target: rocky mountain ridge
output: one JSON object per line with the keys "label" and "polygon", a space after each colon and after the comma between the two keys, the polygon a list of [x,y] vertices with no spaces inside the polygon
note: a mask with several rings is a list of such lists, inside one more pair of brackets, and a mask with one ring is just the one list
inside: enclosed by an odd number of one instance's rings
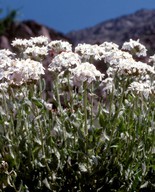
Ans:
{"label": "rocky mountain ridge", "polygon": [[121,46],[124,42],[129,40],[130,38],[135,40],[140,39],[140,42],[146,46],[148,50],[149,54],[153,54],[155,51],[155,10],[140,10],[132,14],[119,17],[115,19],[108,20],[91,27],[77,31],[73,31],[67,34],[64,34],[48,27],[38,23],[32,20],[19,22],[15,21],[11,23],[9,27],[6,29],[4,34],[0,34],[0,48],[4,48],[13,49],[10,45],[13,39],[18,38],[25,38],[29,39],[31,37],[43,35],[48,37],[50,41],[51,40],[63,40],[68,41],[76,45],[79,43],[83,43],[98,44],[108,41],[116,43]]}
{"label": "rocky mountain ridge", "polygon": [[147,10],[143,9],[145,10],[140,10],[132,14],[123,16],[100,23],[92,27],[77,31],[73,31],[67,34],[67,37],[71,39],[71,41],[73,41],[75,45],[79,43],[83,43],[98,44],[105,42],[103,41],[108,41],[116,43],[121,46],[125,41],[127,41],[131,38],[135,40],[140,39],[140,42],[144,44],[151,53],[155,48],[155,36],[155,10]]}

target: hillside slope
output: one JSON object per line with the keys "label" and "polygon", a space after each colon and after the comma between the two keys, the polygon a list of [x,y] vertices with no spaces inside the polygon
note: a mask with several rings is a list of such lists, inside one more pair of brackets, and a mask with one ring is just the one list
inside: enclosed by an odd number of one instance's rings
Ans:
{"label": "hillside slope", "polygon": [[122,45],[123,42],[127,41],[131,38],[135,40],[140,38],[140,42],[144,44],[150,50],[148,51],[155,50],[155,10],[141,10],[132,14],[124,16],[114,19],[100,23],[92,27],[77,31],[73,31],[67,34],[67,38],[68,37],[73,41],[75,45],[79,43],[91,43],[89,44],[101,43],[105,41],[111,41],[120,45]]}

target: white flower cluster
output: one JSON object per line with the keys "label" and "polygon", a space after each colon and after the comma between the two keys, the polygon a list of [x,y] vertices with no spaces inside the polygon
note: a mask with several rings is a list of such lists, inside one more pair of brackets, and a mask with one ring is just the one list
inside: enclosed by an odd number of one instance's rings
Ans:
{"label": "white flower cluster", "polygon": [[53,58],[53,59],[51,63],[48,68],[49,71],[56,71],[61,72],[67,70],[69,71],[71,69],[77,66],[77,65],[81,64],[81,61],[79,55],[75,53],[71,52],[63,52],[61,53]]}
{"label": "white flower cluster", "polygon": [[40,36],[38,37],[32,37],[29,39],[17,39],[17,38],[14,40],[13,40],[11,45],[14,47],[25,48],[30,47],[35,45],[38,46],[44,46],[48,44],[48,38],[44,36]]}
{"label": "white flower cluster", "polygon": [[53,57],[61,53],[62,52],[71,52],[72,50],[72,45],[68,42],[63,41],[59,40],[55,40],[50,42],[48,42],[48,38],[43,36],[38,36],[40,37],[32,37],[29,39],[16,39],[12,42],[12,46],[18,48],[20,49],[18,50],[22,50],[22,51],[24,58],[31,58],[35,59],[40,58],[38,59],[43,58],[49,54]]}
{"label": "white flower cluster", "polygon": [[[66,70],[71,71],[73,83],[75,85],[81,85],[82,82],[86,81],[89,83],[98,79],[101,79],[101,74],[91,62],[91,61],[96,62],[94,61],[102,60],[104,64],[108,64],[107,74],[107,78],[103,80],[102,85],[104,85],[103,92],[111,91],[114,86],[114,79],[116,74],[121,77],[121,76],[128,77],[133,77],[137,80],[136,78],[141,79],[148,75],[154,75],[155,73],[154,68],[145,63],[140,61],[136,61],[133,57],[136,53],[138,57],[139,56],[146,56],[146,48],[141,44],[137,41],[130,40],[130,42],[124,43],[122,49],[120,50],[118,45],[114,43],[109,42],[105,42],[100,45],[78,44],[75,48],[75,52],[71,52],[71,46],[65,42],[59,41],[54,41],[50,43],[51,49],[52,47],[54,53],[56,53],[52,60],[51,64],[49,66],[48,71],[56,71],[60,73]],[[117,95],[117,90],[116,93]]]}
{"label": "white flower cluster", "polygon": [[16,60],[12,60],[12,62],[10,66],[8,67],[6,76],[5,77],[9,82],[9,84],[22,85],[23,83],[30,82],[34,80],[38,80],[40,79],[40,75],[44,74],[44,69],[43,65],[39,62],[29,59],[24,60],[20,59],[14,59]]}
{"label": "white flower cluster", "polygon": [[102,47],[105,52],[116,51],[120,50],[119,49],[119,46],[117,44],[110,42],[105,42],[101,44],[98,46]]}
{"label": "white flower cluster", "polygon": [[14,54],[8,50],[3,49],[1,50],[0,51],[0,80],[1,80],[6,76],[8,67],[11,65],[12,61],[12,56],[14,56]]}
{"label": "white flower cluster", "polygon": [[[117,95],[119,92],[115,89],[117,89],[114,84],[114,79],[117,75],[121,81],[121,79],[126,79],[130,77],[131,77],[132,81],[142,80],[141,81],[141,83],[146,85],[149,81],[149,83],[152,81],[150,77],[155,75],[155,68],[145,63],[140,61],[136,61],[134,58],[135,55],[139,57],[142,56],[146,56],[147,51],[145,47],[137,41],[130,40],[130,42],[128,42],[124,43],[122,49],[120,50],[117,44],[116,44],[109,42],[105,42],[99,46],[103,49],[102,50],[101,60],[104,61],[103,64],[107,64],[108,68],[106,72],[107,78],[102,81],[102,91],[103,95],[106,91],[107,94],[109,90],[111,93],[113,88],[113,93]],[[150,57],[150,62],[155,63],[155,56],[151,56],[153,57]],[[145,85],[144,88],[148,89]],[[153,89],[153,84],[151,89]],[[146,92],[148,91],[147,89]]]}
{"label": "white flower cluster", "polygon": [[12,41],[11,45],[14,47],[21,49],[24,49],[28,47],[28,46],[32,46],[32,42],[29,40],[25,39],[21,39],[17,38],[19,39],[16,38],[16,39]]}
{"label": "white flower cluster", "polygon": [[132,55],[127,52],[126,52],[119,50],[115,51],[117,50],[113,50],[106,52],[102,57],[104,60],[106,64],[107,62],[110,66],[115,65],[119,65],[119,64],[124,62],[124,60],[129,60],[133,61],[133,59]]}
{"label": "white flower cluster", "polygon": [[15,53],[13,53],[9,50],[7,49],[3,49],[1,50],[0,51],[0,60],[3,59],[5,59],[9,56],[15,56]]}
{"label": "white flower cluster", "polygon": [[12,46],[16,47],[22,50],[23,52],[23,54],[25,58],[35,58],[40,57],[38,58],[42,57],[41,58],[48,55],[48,47],[47,49],[48,42],[48,38],[43,36],[38,36],[40,37],[31,37],[29,40],[25,39],[16,39],[12,42]]}
{"label": "white flower cluster", "polygon": [[[115,44],[106,42],[100,45],[104,50],[103,53],[102,58],[106,64],[110,64],[109,65],[107,72],[107,75],[111,77],[116,73],[119,75],[137,75],[135,76],[142,75],[150,73],[148,74],[153,74],[155,73],[154,68],[147,64],[143,62],[139,61],[135,61],[131,53],[118,49],[118,46]],[[144,46],[139,43],[132,40],[129,41],[138,46],[138,44],[140,48],[139,48],[142,52]],[[135,44],[133,43],[134,41],[135,43]],[[145,50],[146,52],[146,49]],[[139,55],[139,52],[138,53]]]}
{"label": "white flower cluster", "polygon": [[61,53],[62,52],[71,52],[72,50],[72,45],[68,42],[63,41],[59,40],[53,40],[55,41],[51,41],[48,45],[48,49],[50,52],[51,56],[55,56]]}
{"label": "white flower cluster", "polygon": [[147,56],[147,50],[144,45],[143,46],[140,42],[139,44],[139,40],[135,41],[131,39],[130,40],[129,42],[125,42],[122,47],[122,50],[125,50],[130,52],[130,53],[135,55],[139,57],[144,56],[144,57]]}
{"label": "white flower cluster", "polygon": [[30,42],[35,45],[41,46],[45,46],[48,45],[48,38],[44,36],[40,36],[36,37],[32,37],[30,38]]}
{"label": "white flower cluster", "polygon": [[[99,72],[93,64],[90,64],[90,60],[96,60],[101,59],[102,52],[103,48],[98,46],[99,45],[80,44],[75,47],[75,52],[73,52],[69,43],[67,43],[60,41],[54,41],[48,44],[52,51],[53,50],[55,56],[53,58],[48,68],[48,70],[54,72],[58,72],[60,78],[64,71],[70,71],[71,73],[70,80],[71,84],[77,86],[81,85],[84,81],[88,81],[88,84],[98,79],[99,81],[103,75],[100,71]],[[64,78],[63,80],[60,82],[64,82]]]}
{"label": "white flower cluster", "polygon": [[97,60],[101,60],[101,56],[103,55],[103,51],[102,47],[98,46],[98,45],[82,44],[78,44],[75,48],[75,52],[80,55],[83,62],[93,62]]}
{"label": "white flower cluster", "polygon": [[34,80],[38,80],[40,77],[40,75],[44,74],[44,69],[43,65],[39,62],[30,59],[26,59],[12,58],[15,54],[7,50],[0,50],[0,79],[2,82],[6,82],[9,84],[20,85],[26,82]]}
{"label": "white flower cluster", "polygon": [[127,60],[124,60],[116,66],[117,73],[121,75],[137,75],[135,76],[142,75],[151,74],[155,74],[154,68],[145,63],[144,63],[140,61],[136,62],[136,61],[129,59],[131,60],[125,59]]}
{"label": "white flower cluster", "polygon": [[48,51],[46,46],[38,47],[40,46],[31,46],[33,47],[28,47],[23,53],[28,56],[32,56],[33,58],[42,57],[48,55]]}
{"label": "white flower cluster", "polygon": [[76,68],[72,69],[73,79],[74,85],[77,86],[82,85],[80,84],[86,81],[89,83],[87,84],[89,84],[94,81],[99,80],[101,81],[104,76],[100,71],[98,71],[94,65],[87,62],[86,63],[82,63],[82,64],[77,66]]}
{"label": "white flower cluster", "polygon": [[[80,44],[76,45],[74,53],[72,50],[72,45],[66,41],[57,40],[49,42],[47,37],[42,36],[38,37],[33,37],[28,40],[26,39],[16,39],[12,42],[12,46],[19,48],[22,57],[18,56],[7,50],[0,50],[0,79],[3,83],[5,78],[10,84],[20,85],[26,82],[34,80],[38,80],[43,73],[44,75],[44,68],[42,64],[38,60],[50,54],[51,62],[48,67],[48,71],[55,72],[61,79],[65,71],[70,71],[70,81],[79,86],[85,81],[90,82],[103,79],[102,86],[104,84],[103,91],[111,91],[114,86],[114,79],[116,75],[125,78],[133,77],[132,82],[134,81],[141,80],[142,83],[147,83],[151,81],[151,77],[155,75],[155,70],[153,65],[153,67],[143,62],[135,60],[134,57],[135,56],[139,57],[146,56],[146,47],[139,43],[139,40],[135,41],[131,39],[127,42],[124,43],[120,50],[117,44],[110,42],[105,42],[100,45]],[[103,61],[103,66],[105,63],[108,68],[106,72],[106,76],[107,78],[103,80],[104,75],[96,69],[95,64],[93,65],[96,61]],[[149,62],[155,64],[155,55],[150,58]],[[133,85],[131,84],[130,90],[134,89]],[[143,89],[147,88],[145,85]]]}
{"label": "white flower cluster", "polygon": [[148,98],[148,96],[154,93],[154,87],[152,87],[149,83],[143,82],[145,83],[139,82],[132,82],[128,88],[128,91],[131,91],[136,93],[137,94],[144,94],[142,95],[146,98]]}

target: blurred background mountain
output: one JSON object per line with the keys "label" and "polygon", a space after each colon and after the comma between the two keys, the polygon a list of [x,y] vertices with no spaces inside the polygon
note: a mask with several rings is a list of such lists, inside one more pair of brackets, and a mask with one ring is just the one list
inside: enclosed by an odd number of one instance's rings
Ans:
{"label": "blurred background mountain", "polygon": [[30,37],[34,37],[42,35],[48,37],[50,41],[51,40],[62,39],[60,40],[70,41],[69,38],[62,33],[43,25],[38,23],[37,22],[32,20],[22,21],[17,21],[16,19],[17,15],[17,11],[15,10],[11,10],[5,17],[0,19],[0,48],[3,49],[3,48],[12,50],[11,43],[15,38],[19,38],[24,39],[24,38],[29,39]]}
{"label": "blurred background mountain", "polygon": [[151,55],[155,50],[155,10],[147,10],[143,9],[145,10],[140,10],[136,12],[133,14],[123,16],[115,19],[109,20],[105,22],[100,23],[92,27],[85,29],[68,33],[67,36],[68,37],[74,42],[74,44],[82,43],[86,43],[95,44],[95,43],[100,44],[105,41],[108,41],[113,42],[121,46],[124,42],[129,40],[130,38],[135,40],[140,39],[140,42],[146,46],[150,53]]}
{"label": "blurred background mountain", "polygon": [[143,9],[131,14],[123,16],[117,18],[102,22],[92,27],[70,32],[71,33],[64,34],[53,29],[36,22],[32,20],[22,21],[16,21],[16,14],[17,14],[15,10],[10,11],[5,17],[0,19],[0,48],[6,48],[11,49],[10,43],[13,39],[18,38],[28,38],[41,35],[47,36],[51,40],[61,39],[70,42],[74,45],[78,45],[76,44],[81,43],[99,44],[105,42],[103,41],[108,41],[116,43],[121,46],[123,42],[127,41],[131,38],[135,40],[140,39],[140,42],[146,46],[148,50],[149,54],[153,54],[155,50],[155,10],[149,10]]}

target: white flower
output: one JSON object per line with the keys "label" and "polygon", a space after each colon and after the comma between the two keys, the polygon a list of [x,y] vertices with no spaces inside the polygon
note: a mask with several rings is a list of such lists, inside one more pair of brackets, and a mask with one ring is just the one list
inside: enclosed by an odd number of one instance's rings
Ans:
{"label": "white flower", "polygon": [[19,100],[23,100],[25,98],[25,94],[22,92],[17,92],[15,95],[15,97]]}
{"label": "white flower", "polygon": [[79,54],[80,55],[82,60],[85,62],[89,61],[91,62],[95,60],[101,60],[101,57],[103,53],[103,51],[102,47],[98,46],[98,45],[82,44],[78,44],[75,48],[75,52]]}
{"label": "white flower", "polygon": [[139,57],[144,56],[144,57],[147,56],[147,50],[144,45],[143,46],[140,42],[139,44],[139,39],[136,41],[135,41],[131,39],[130,40],[129,42],[125,42],[122,47],[122,50],[125,50],[130,52],[130,53],[135,55]]}
{"label": "white flower", "polygon": [[0,80],[4,78],[5,78],[5,77],[7,74],[7,70],[10,65],[11,67],[12,60],[12,56],[16,55],[8,50],[2,49],[4,50],[0,50]]}
{"label": "white flower", "polygon": [[155,72],[154,68],[147,64],[143,62],[139,61],[138,62],[133,59],[132,57],[124,58],[115,57],[115,59],[113,59],[109,60],[110,64],[111,64],[107,71],[108,76],[113,76],[116,72],[118,76],[119,75],[129,75],[140,76],[144,76],[148,74],[155,74]]}
{"label": "white flower", "polygon": [[48,48],[52,56],[55,56],[62,52],[72,52],[72,46],[69,42],[58,40],[54,40],[56,41],[52,41],[48,44]]}
{"label": "white flower", "polygon": [[8,126],[9,124],[8,120],[7,122],[6,120],[4,123],[5,126]]}
{"label": "white flower", "polygon": [[41,100],[41,101],[45,107],[46,109],[51,110],[52,110],[53,106],[53,104],[51,103],[46,102],[45,100]]}
{"label": "white flower", "polygon": [[32,44],[39,46],[46,46],[48,43],[48,38],[44,36],[40,36],[36,37],[31,37],[30,42],[31,40]]}
{"label": "white flower", "polygon": [[40,46],[42,47],[36,46],[31,46],[33,47],[28,47],[23,53],[27,55],[31,56],[35,58],[44,56],[48,55],[48,51],[46,46]]}
{"label": "white flower", "polygon": [[55,56],[48,68],[49,71],[58,71],[60,72],[66,70],[70,70],[70,69],[75,67],[80,64],[81,64],[81,61],[78,54],[71,52],[63,52],[59,54],[60,55]]}
{"label": "white flower", "polygon": [[9,56],[15,56],[16,54],[7,49],[1,49],[0,52],[0,59],[4,59]]}
{"label": "white flower", "polygon": [[144,82],[145,83],[139,82],[133,82],[129,85],[128,90],[129,91],[131,91],[137,94],[139,94],[139,93],[144,95],[145,98],[149,98],[147,97],[154,92],[154,90],[152,86],[148,83]]}
{"label": "white flower", "polygon": [[32,37],[29,39],[21,39],[15,38],[17,39],[13,40],[11,45],[14,47],[23,48],[23,49],[34,46],[46,46],[48,43],[48,38],[44,36],[41,36],[37,37]]}
{"label": "white flower", "polygon": [[0,49],[0,68],[3,68],[5,66],[9,65],[9,64],[11,60],[15,55],[15,54],[10,51],[6,49],[2,49],[1,51]]}
{"label": "white flower", "polygon": [[103,48],[105,52],[116,51],[120,50],[118,48],[120,47],[116,44],[111,42],[105,42],[99,45],[99,46]]}
{"label": "white flower", "polygon": [[155,54],[152,56],[150,56],[149,61],[149,62],[153,64],[153,65],[155,69]]}
{"label": "white flower", "polygon": [[105,63],[107,63],[111,65],[117,65],[121,63],[126,59],[133,61],[133,58],[131,54],[130,53],[119,50],[115,51],[117,50],[112,50],[108,52],[107,52],[103,55],[102,56],[103,60],[104,58]]}
{"label": "white flower", "polygon": [[116,67],[117,72],[121,75],[136,75],[136,76],[140,75],[151,74],[155,74],[154,68],[145,63],[139,61],[137,62],[133,60],[130,60],[126,59],[124,60],[120,63]]}
{"label": "white flower", "polygon": [[30,46],[32,46],[32,44],[31,40],[23,39],[15,38],[17,39],[13,40],[11,44],[13,47],[24,48],[24,49]]}
{"label": "white flower", "polygon": [[86,81],[90,84],[92,82],[97,80],[101,80],[104,75],[100,73],[102,72],[98,71],[94,65],[87,62],[86,63],[82,63],[82,64],[77,66],[76,68],[72,69],[72,72],[74,85],[78,86],[82,84],[80,83],[82,83]]}
{"label": "white flower", "polygon": [[44,74],[44,69],[43,65],[39,62],[29,59],[25,60],[21,60],[17,59],[12,61],[12,65],[7,69],[7,75],[6,77],[10,84],[20,85],[26,82],[29,82],[33,80],[38,80],[40,77],[40,75]]}

